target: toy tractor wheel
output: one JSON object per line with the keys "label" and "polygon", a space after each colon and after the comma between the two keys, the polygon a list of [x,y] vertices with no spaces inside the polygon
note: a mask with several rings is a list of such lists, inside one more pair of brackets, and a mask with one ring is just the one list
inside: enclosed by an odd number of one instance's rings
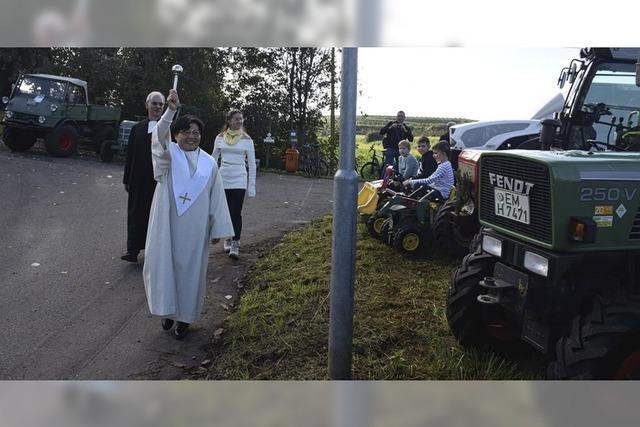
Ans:
{"label": "toy tractor wheel", "polygon": [[413,225],[409,225],[400,227],[393,237],[393,247],[404,254],[411,256],[415,256],[424,251],[427,247],[427,241],[428,239],[425,232],[418,227]]}
{"label": "toy tractor wheel", "polygon": [[391,235],[392,230],[391,229],[391,219],[386,217],[381,225],[380,232],[380,240],[385,243],[385,244],[390,245],[392,244]]}
{"label": "toy tractor wheel", "polygon": [[36,136],[31,132],[18,129],[9,126],[5,126],[3,133],[3,140],[5,144],[10,150],[18,152],[22,152],[28,150],[35,144],[36,140]]}
{"label": "toy tractor wheel", "polygon": [[371,236],[376,239],[380,239],[381,235],[382,227],[384,223],[388,218],[378,215],[375,213],[369,217],[366,224],[367,230]]}
{"label": "toy tractor wheel", "polygon": [[548,374],[549,379],[613,379],[617,380],[628,379],[640,379],[640,299],[636,297],[632,299],[621,295],[609,300],[601,297],[594,297],[591,309],[588,313],[576,316],[570,334],[557,341],[556,348],[556,361],[549,365]]}
{"label": "toy tractor wheel", "polygon": [[461,216],[455,215],[456,205],[456,200],[447,200],[438,210],[435,215],[433,228],[435,241],[452,256],[457,258],[461,258],[469,253],[469,248],[475,235],[478,231],[479,225],[475,216]]}
{"label": "toy tractor wheel", "polygon": [[490,275],[496,262],[496,258],[479,250],[479,241],[477,241],[470,254],[464,257],[461,266],[452,275],[451,283],[447,293],[446,317],[450,328],[457,341],[464,347],[480,347],[484,346],[497,347],[518,338],[517,332],[511,329],[508,323],[504,321],[501,309],[487,306],[478,302],[477,298],[482,292],[479,281]]}
{"label": "toy tractor wheel", "polygon": [[77,130],[72,125],[66,124],[56,128],[52,133],[48,134],[45,138],[45,146],[48,153],[53,156],[60,157],[69,157],[76,151],[79,137]]}

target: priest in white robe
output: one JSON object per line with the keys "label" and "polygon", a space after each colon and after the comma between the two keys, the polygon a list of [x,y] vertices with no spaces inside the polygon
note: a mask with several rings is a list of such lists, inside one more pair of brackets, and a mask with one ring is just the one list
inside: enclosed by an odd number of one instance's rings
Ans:
{"label": "priest in white robe", "polygon": [[177,92],[172,88],[167,99],[168,107],[152,133],[152,157],[154,177],[157,182],[150,213],[143,277],[150,312],[154,315],[161,316],[163,329],[168,330],[173,326],[174,320],[178,322],[175,333],[177,339],[182,339],[187,333],[189,325],[199,318],[206,290],[206,277],[210,240],[215,243],[221,238],[233,237],[234,231],[227,206],[224,190],[216,161],[199,147],[203,125],[196,116],[182,116],[171,126],[179,102]]}

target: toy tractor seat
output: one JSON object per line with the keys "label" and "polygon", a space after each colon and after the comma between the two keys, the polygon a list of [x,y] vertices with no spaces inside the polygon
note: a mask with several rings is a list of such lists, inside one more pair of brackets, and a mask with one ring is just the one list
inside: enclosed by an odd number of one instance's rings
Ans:
{"label": "toy tractor seat", "polygon": [[378,200],[378,189],[374,183],[375,182],[365,182],[362,188],[358,193],[357,208],[358,212],[363,215],[371,215],[376,209],[377,204]]}

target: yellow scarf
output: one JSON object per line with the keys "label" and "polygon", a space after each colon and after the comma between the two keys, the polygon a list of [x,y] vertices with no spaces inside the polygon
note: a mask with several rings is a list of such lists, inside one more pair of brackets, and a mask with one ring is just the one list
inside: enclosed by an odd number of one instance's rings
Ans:
{"label": "yellow scarf", "polygon": [[223,138],[225,142],[229,145],[233,145],[237,144],[244,134],[244,132],[240,129],[236,130],[228,129],[223,133]]}

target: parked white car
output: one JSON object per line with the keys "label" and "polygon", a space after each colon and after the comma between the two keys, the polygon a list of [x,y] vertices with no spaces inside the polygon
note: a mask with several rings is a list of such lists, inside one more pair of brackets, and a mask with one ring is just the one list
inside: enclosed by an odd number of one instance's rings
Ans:
{"label": "parked white car", "polygon": [[449,130],[450,142],[453,150],[461,150],[468,148],[487,150],[494,150],[515,148],[521,143],[538,135],[541,127],[540,120],[553,117],[554,113],[562,109],[564,102],[563,94],[558,94],[546,104],[529,120],[513,120],[481,121],[456,125],[452,126]]}

